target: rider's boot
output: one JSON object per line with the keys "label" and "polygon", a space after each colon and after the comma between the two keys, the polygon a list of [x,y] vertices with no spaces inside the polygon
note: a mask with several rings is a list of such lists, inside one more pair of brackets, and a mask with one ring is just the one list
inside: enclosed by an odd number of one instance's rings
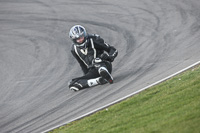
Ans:
{"label": "rider's boot", "polygon": [[101,77],[107,81],[108,83],[112,84],[113,82],[113,78],[106,68],[104,67],[100,67],[98,70],[99,73]]}

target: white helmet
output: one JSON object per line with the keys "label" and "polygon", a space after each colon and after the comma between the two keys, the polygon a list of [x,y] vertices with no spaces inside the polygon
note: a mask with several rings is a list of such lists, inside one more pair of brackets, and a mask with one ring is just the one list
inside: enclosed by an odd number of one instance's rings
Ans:
{"label": "white helmet", "polygon": [[70,30],[69,35],[70,39],[74,42],[75,45],[82,48],[86,47],[87,39],[87,33],[84,27],[80,25],[77,25],[73,26]]}

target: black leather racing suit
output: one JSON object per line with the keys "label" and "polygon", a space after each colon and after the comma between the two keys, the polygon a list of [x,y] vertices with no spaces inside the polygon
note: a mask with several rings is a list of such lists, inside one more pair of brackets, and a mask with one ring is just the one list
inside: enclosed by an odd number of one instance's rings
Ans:
{"label": "black leather racing suit", "polygon": [[[109,45],[110,44],[105,43],[103,39],[98,35],[94,34],[90,35],[88,33],[87,39],[87,43],[85,48],[80,48],[73,44],[72,47],[71,51],[74,57],[76,58],[80,65],[84,74],[84,76],[78,78],[72,79],[72,81],[69,85],[69,87],[73,85],[76,81],[77,82],[83,86],[81,89],[89,87],[87,84],[87,80],[94,78],[96,78],[100,76],[98,72],[98,68],[102,66],[106,67],[109,72],[111,73],[112,69],[112,65],[111,62],[113,62],[115,58],[118,54],[118,52],[114,47]],[[98,59],[99,58],[103,60],[103,61],[99,63],[95,63],[94,59]],[[107,54],[109,58],[104,59],[102,55],[103,55]]]}

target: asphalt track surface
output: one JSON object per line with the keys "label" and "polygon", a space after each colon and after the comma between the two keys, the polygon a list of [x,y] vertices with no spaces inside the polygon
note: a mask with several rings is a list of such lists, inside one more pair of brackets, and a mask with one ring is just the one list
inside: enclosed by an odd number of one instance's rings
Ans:
{"label": "asphalt track surface", "polygon": [[[37,0],[33,1],[21,0],[0,0],[0,133],[27,133],[31,132],[35,133],[42,132],[63,123],[69,121],[121,98],[170,75],[200,60],[200,0],[178,0],[174,1],[168,0],[122,0],[99,0],[95,1],[89,0],[81,1],[83,0]],[[120,53],[113,64],[113,75],[115,83],[111,85],[107,84],[102,86],[98,86],[77,92],[70,91],[68,88],[68,80],[82,75],[81,69],[76,61],[72,56],[70,52],[71,42],[68,38],[68,31],[74,24],[80,24],[86,27],[88,33],[97,33],[109,43],[117,48]]]}

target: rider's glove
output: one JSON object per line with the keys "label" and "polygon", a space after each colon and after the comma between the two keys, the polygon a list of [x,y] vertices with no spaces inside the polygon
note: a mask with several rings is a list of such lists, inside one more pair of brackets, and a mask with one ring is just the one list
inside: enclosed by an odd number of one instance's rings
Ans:
{"label": "rider's glove", "polygon": [[109,61],[112,62],[114,61],[115,57],[111,56],[109,56]]}
{"label": "rider's glove", "polygon": [[115,57],[110,55],[106,53],[102,53],[104,54],[101,54],[100,58],[103,60],[104,60],[108,61],[113,62]]}
{"label": "rider's glove", "polygon": [[106,53],[104,53],[100,55],[100,58],[103,60],[108,60],[108,62],[110,58],[108,54]]}

